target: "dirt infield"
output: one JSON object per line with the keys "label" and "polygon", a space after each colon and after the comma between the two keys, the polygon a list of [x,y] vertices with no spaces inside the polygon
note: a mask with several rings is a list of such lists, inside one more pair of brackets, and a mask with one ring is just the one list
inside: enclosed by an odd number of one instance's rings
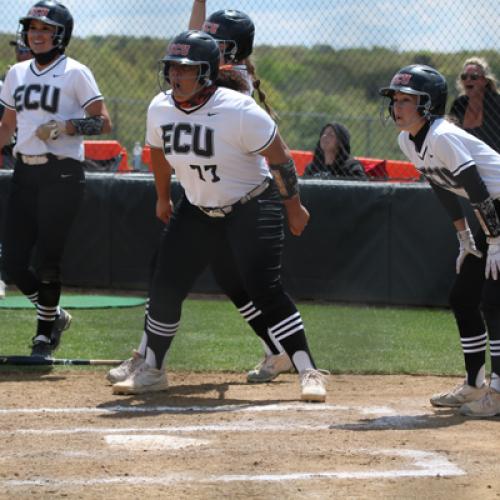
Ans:
{"label": "dirt infield", "polygon": [[281,376],[274,384],[246,385],[242,374],[210,374],[174,373],[170,375],[171,389],[167,392],[143,397],[113,396],[102,371],[60,369],[52,371],[0,372],[0,498],[41,498],[52,497],[124,499],[133,498],[163,498],[186,499],[239,498],[279,499],[288,498],[426,498],[480,499],[500,498],[499,419],[477,420],[466,419],[449,410],[434,411],[428,403],[428,396],[459,382],[456,378],[385,376],[330,376],[327,404],[305,404],[300,402],[297,376]]}

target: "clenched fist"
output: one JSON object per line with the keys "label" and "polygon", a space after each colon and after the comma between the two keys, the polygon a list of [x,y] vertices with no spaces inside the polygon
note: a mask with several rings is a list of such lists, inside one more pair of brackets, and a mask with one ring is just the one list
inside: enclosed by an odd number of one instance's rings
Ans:
{"label": "clenched fist", "polygon": [[36,136],[40,139],[44,141],[51,140],[55,140],[59,137],[61,133],[66,133],[66,123],[53,120],[39,126],[36,130]]}

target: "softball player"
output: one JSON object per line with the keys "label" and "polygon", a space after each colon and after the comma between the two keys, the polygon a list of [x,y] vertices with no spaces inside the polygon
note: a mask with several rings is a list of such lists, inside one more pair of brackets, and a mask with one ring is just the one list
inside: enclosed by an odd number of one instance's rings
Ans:
{"label": "softball player", "polygon": [[[221,55],[217,84],[251,95],[254,87],[258,89],[259,97],[271,116],[273,112],[266,102],[266,97],[260,88],[260,83],[255,74],[255,70],[249,59],[252,52],[255,27],[249,16],[237,10],[223,10],[215,12],[205,21],[205,1],[194,0],[189,29],[202,29],[212,35],[219,43]],[[221,244],[210,265],[213,274],[217,283],[238,309],[240,313],[261,340],[265,351],[264,359],[252,370],[247,375],[247,381],[252,383],[269,382],[282,373],[294,369],[291,361],[279,344],[275,346],[268,332],[269,328],[261,311],[256,307],[246,290],[228,242],[224,245]],[[143,360],[146,346],[143,342],[139,351],[135,352],[131,358],[118,367],[108,371],[107,378],[112,384],[125,380]]]}
{"label": "softball player", "polygon": [[[16,64],[8,71],[0,97],[0,102],[6,107],[0,128],[0,148],[8,143],[17,126],[17,141],[14,149],[15,165],[7,206],[2,251],[3,268],[6,276],[33,302],[37,311],[37,330],[33,338],[32,355],[47,357],[58,347],[62,331],[69,327],[71,316],[59,306],[61,289],[60,264],[68,234],[82,199],[85,181],[83,167],[84,154],[83,135],[95,135],[109,132],[111,128],[109,116],[91,70],[64,54],[70,40],[73,27],[73,19],[66,6],[51,0],[43,0],[36,3],[20,21],[20,35],[24,44],[33,52],[33,59]],[[29,267],[36,245],[35,272]]]}
{"label": "softball player", "polygon": [[[326,395],[324,375],[315,366],[309,351],[300,314],[281,286],[280,267],[283,242],[283,204],[287,207],[288,225],[293,234],[300,235],[307,223],[310,215],[300,202],[296,172],[288,150],[280,137],[274,122],[251,98],[233,90],[214,86],[219,70],[219,47],[211,36],[201,31],[187,31],[174,38],[162,63],[164,78],[173,90],[159,93],[150,104],[147,122],[147,141],[152,149],[152,160],[157,196],[157,216],[168,224],[164,230],[151,283],[145,333],[145,360],[126,380],[113,384],[113,394],[130,394],[166,390],[168,385],[164,367],[166,355],[180,323],[182,303],[196,279],[227,241],[251,299],[270,327],[269,336],[288,353],[300,375],[303,400],[325,401]],[[184,197],[173,212],[170,197],[170,182],[172,167],[185,191]],[[271,180],[270,170],[277,182]]]}
{"label": "softball player", "polygon": [[[253,48],[255,28],[254,24],[248,15],[238,10],[218,10],[206,18],[206,0],[194,0],[190,22],[189,29],[202,30],[210,34],[218,41],[221,52],[221,57],[218,81],[224,78],[225,82],[239,80],[231,75],[239,76],[242,83],[222,84],[251,96],[255,91],[270,116],[274,118],[275,114],[266,101],[266,95],[260,87],[260,81],[255,72],[255,68],[250,58]],[[252,383],[269,382],[275,378],[281,373],[289,371],[294,368],[288,355],[273,343],[268,333],[268,327],[263,320],[262,312],[256,309],[238,276],[237,269],[230,256],[230,248],[226,247],[226,252],[218,252],[210,266],[217,282],[232,301],[257,334],[261,338],[265,353],[264,359],[252,370],[247,373],[247,381]]]}
{"label": "softball player", "polygon": [[[484,417],[500,414],[500,159],[500,155],[482,141],[443,118],[447,95],[447,84],[443,76],[433,68],[421,64],[403,67],[393,78],[389,86],[381,89],[380,94],[390,99],[389,112],[396,125],[401,131],[399,138],[400,149],[426,178],[453,221],[459,242],[459,253],[456,263],[457,277],[450,295],[450,304],[456,319],[465,361],[466,377],[464,383],[448,392],[434,395],[430,402],[437,407],[460,407],[460,413],[471,416]],[[457,197],[468,199],[477,215],[481,228],[473,237]],[[489,388],[485,382],[485,356],[489,337],[491,358],[491,378]]]}

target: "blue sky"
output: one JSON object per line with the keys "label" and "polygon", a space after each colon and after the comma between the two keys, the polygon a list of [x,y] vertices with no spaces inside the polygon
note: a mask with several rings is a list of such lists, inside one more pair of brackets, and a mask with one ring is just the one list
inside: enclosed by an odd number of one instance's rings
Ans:
{"label": "blue sky", "polygon": [[[237,8],[249,14],[256,24],[256,44],[294,44],[310,46],[316,44],[328,44],[335,48],[385,46],[403,51],[416,49],[450,51],[488,49],[498,49],[500,45],[500,0],[422,0],[410,2],[402,0],[232,0],[207,0],[209,12],[222,8]],[[175,35],[186,27],[193,0],[65,0],[75,19],[75,34],[79,36],[116,34],[141,36],[146,35],[165,38]],[[0,0],[0,32],[13,32],[17,27],[18,18],[25,13],[34,2],[30,0]]]}

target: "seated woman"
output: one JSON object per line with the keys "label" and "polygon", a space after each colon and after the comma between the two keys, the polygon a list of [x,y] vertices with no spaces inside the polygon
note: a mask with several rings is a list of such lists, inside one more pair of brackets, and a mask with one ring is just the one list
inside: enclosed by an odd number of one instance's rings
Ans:
{"label": "seated woman", "polygon": [[319,141],[316,145],[312,162],[306,166],[303,177],[323,178],[327,178],[331,179],[335,178],[354,179],[367,179],[367,175],[361,163],[350,155],[350,134],[346,127],[339,123],[328,123],[322,128]]}
{"label": "seated woman", "polygon": [[474,57],[466,60],[461,73],[457,79],[457,88],[459,92],[459,96],[452,104],[449,115],[462,128],[483,141],[498,152],[500,152],[500,96],[498,92],[496,79],[485,59]]}

